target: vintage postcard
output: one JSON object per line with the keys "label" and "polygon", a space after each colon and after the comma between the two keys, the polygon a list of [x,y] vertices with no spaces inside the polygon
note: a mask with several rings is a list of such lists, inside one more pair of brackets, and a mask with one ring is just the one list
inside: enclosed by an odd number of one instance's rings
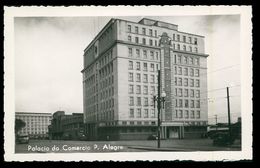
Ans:
{"label": "vintage postcard", "polygon": [[5,161],[97,161],[176,160],[212,161],[223,160],[231,161],[245,159],[252,160],[252,49],[251,6],[110,6],[52,7],[22,6],[22,7],[4,7],[4,80],[4,100],[5,116],[4,121]]}

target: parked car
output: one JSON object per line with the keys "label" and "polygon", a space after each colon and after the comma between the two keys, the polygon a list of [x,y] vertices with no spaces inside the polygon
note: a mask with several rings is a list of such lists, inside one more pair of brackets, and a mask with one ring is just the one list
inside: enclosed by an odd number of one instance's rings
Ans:
{"label": "parked car", "polygon": [[21,134],[17,136],[17,143],[24,144],[22,143],[28,144],[29,142],[29,135],[27,134]]}
{"label": "parked car", "polygon": [[233,144],[233,143],[235,139],[232,137],[230,137],[229,133],[221,132],[218,133],[217,132],[213,138],[213,145],[224,146],[230,145]]}
{"label": "parked car", "polygon": [[147,139],[148,140],[157,140],[158,138],[158,136],[154,134],[150,135]]}

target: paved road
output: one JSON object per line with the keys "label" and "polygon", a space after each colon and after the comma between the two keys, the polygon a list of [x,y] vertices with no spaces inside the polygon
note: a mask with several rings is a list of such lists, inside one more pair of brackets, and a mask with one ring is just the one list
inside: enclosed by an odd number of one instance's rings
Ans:
{"label": "paved road", "polygon": [[[149,140],[129,141],[67,141],[59,140],[61,141],[55,140],[32,140],[27,144],[17,144],[15,148],[15,153],[48,153],[52,152],[57,153],[69,153],[80,152],[84,153],[89,152],[141,152],[154,151],[158,150],[157,147],[157,141],[155,140],[147,141]],[[177,139],[172,140],[161,140],[161,146],[160,150],[165,151],[225,151],[236,151],[241,150],[239,143],[240,142],[236,142],[234,146],[230,147],[218,147],[212,145],[212,140],[208,139],[185,139],[181,140]]]}

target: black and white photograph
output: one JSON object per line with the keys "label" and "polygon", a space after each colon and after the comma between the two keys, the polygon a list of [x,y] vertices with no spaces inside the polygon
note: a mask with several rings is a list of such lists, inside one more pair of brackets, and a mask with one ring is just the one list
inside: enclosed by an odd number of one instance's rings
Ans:
{"label": "black and white photograph", "polygon": [[152,6],[64,7],[23,7],[5,7],[4,47],[5,81],[4,100],[5,116],[4,120],[5,160],[12,161],[56,160],[69,161],[118,160],[122,161],[149,160],[183,160],[206,161],[252,159],[252,61],[251,8],[247,6]]}

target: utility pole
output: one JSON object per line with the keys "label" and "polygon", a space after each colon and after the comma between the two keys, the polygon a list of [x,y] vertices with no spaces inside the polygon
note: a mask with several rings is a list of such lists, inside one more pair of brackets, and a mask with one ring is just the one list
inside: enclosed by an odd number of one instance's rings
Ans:
{"label": "utility pole", "polygon": [[227,100],[228,114],[228,121],[229,133],[230,139],[231,137],[231,123],[230,110],[230,106],[229,93],[229,87],[227,87]]}
{"label": "utility pole", "polygon": [[217,126],[217,115],[215,115],[215,120]]}

